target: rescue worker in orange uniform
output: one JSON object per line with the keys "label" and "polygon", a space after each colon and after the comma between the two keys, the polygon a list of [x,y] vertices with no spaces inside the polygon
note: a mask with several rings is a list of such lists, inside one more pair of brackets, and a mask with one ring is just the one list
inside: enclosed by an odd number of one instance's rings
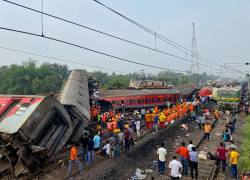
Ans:
{"label": "rescue worker in orange uniform", "polygon": [[78,155],[78,151],[76,146],[74,145],[72,145],[70,151],[70,156],[68,166],[68,174],[69,178],[71,175],[72,165],[73,163],[77,163],[79,168],[80,173],[82,174],[83,169],[82,165],[77,156]]}
{"label": "rescue worker in orange uniform", "polygon": [[151,113],[150,115],[149,111],[147,111],[145,117],[146,124],[146,128],[149,129],[151,128]]}
{"label": "rescue worker in orange uniform", "polygon": [[159,118],[159,126],[162,128],[166,127],[165,126],[166,121],[166,117],[163,112],[161,112]]}

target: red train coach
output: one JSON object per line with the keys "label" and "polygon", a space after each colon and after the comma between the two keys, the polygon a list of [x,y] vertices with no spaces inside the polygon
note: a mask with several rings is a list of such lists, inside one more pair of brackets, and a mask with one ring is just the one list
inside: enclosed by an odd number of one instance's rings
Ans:
{"label": "red train coach", "polygon": [[168,102],[172,104],[175,104],[178,100],[180,96],[180,94],[179,90],[175,89],[142,89],[138,90],[134,89],[125,89],[121,90],[103,90],[97,91],[94,95],[92,99],[99,103],[102,107],[118,109],[122,109],[124,107],[123,106],[128,109],[147,107],[162,106],[166,106]]}

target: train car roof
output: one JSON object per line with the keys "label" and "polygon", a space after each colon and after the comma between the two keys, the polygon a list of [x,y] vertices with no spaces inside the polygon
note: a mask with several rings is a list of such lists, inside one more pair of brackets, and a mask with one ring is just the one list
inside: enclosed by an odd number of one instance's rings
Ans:
{"label": "train car roof", "polygon": [[130,96],[146,95],[163,94],[175,94],[179,93],[179,90],[175,89],[121,89],[117,90],[102,90],[98,91],[93,95],[97,98],[108,98],[113,97]]}
{"label": "train car roof", "polygon": [[178,85],[177,88],[180,92],[181,95],[188,95],[192,93],[193,91],[198,89],[195,84],[191,83],[186,83],[184,84]]}

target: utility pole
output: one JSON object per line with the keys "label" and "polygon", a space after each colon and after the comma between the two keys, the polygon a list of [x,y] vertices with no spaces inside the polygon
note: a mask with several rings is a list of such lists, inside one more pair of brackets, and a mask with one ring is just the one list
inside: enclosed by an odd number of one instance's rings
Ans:
{"label": "utility pole", "polygon": [[196,37],[195,28],[195,24],[193,21],[192,26],[193,30],[192,35],[192,39],[191,54],[191,60],[196,63],[194,63],[190,65],[190,73],[195,73],[199,74],[200,73],[200,69],[198,55],[198,50]]}

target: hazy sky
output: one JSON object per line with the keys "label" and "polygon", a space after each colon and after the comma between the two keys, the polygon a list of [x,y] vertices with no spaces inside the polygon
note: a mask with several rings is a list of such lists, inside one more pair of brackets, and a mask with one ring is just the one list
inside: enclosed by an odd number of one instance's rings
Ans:
{"label": "hazy sky", "polygon": [[[216,63],[245,62],[250,59],[249,51],[250,33],[250,0],[244,0],[154,0],[99,0],[102,2],[142,24],[190,49],[191,45],[192,31],[192,22],[196,22],[196,34],[199,54]],[[139,62],[174,69],[187,70],[189,67],[189,63],[164,55],[116,40],[104,36],[48,17],[44,16],[44,30],[45,34],[94,49]],[[92,0],[73,0],[69,1],[55,0],[44,0],[44,11],[103,31],[109,33],[154,47],[154,37],[139,29],[137,27],[99,5]],[[18,49],[42,54],[65,59],[82,63],[125,72],[133,72],[142,69],[149,73],[159,72],[159,70],[117,61],[117,60],[99,55],[80,49],[48,40],[0,30],[0,46]],[[40,14],[35,13],[9,4],[0,0],[0,26],[13,28],[31,32],[41,33],[41,29]],[[0,65],[7,65],[13,63],[21,63],[29,58],[37,59],[39,63],[44,61],[53,62],[57,62],[55,60],[17,53],[15,53],[0,49]],[[181,56],[185,58],[190,58],[183,53],[164,43],[157,41],[157,47],[162,50]],[[12,0],[15,2],[41,10],[41,0]],[[84,68],[91,71],[98,69],[68,63],[69,68]],[[214,72],[218,72],[218,70],[204,67],[201,66],[201,71]]]}

